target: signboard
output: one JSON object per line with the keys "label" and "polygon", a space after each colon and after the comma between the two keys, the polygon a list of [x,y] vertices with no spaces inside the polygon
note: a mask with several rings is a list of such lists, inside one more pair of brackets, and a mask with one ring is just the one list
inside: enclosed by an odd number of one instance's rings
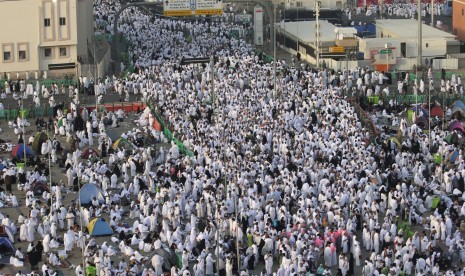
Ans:
{"label": "signboard", "polygon": [[342,46],[332,46],[334,47],[329,47],[329,52],[332,53],[343,53],[345,52],[345,48]]}
{"label": "signboard", "polygon": [[222,15],[223,11],[222,0],[167,0],[163,3],[164,13],[165,16],[180,16],[203,15]]}
{"label": "signboard", "polygon": [[392,54],[392,49],[382,49],[381,51],[380,49],[380,54]]}
{"label": "signboard", "polygon": [[370,64],[373,65],[395,65],[396,63],[396,48],[391,47],[391,48],[386,49],[383,47],[376,47],[370,49]]}
{"label": "signboard", "polygon": [[248,23],[252,21],[252,15],[250,14],[239,14],[235,15],[235,21],[241,23]]}

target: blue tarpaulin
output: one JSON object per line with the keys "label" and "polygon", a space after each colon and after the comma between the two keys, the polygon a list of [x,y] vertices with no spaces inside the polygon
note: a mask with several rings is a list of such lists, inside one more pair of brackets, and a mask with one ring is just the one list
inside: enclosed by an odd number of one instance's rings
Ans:
{"label": "blue tarpaulin", "polygon": [[371,36],[376,35],[376,25],[372,24],[368,24],[366,25],[361,25],[355,26],[353,27],[357,30],[357,34],[360,36]]}

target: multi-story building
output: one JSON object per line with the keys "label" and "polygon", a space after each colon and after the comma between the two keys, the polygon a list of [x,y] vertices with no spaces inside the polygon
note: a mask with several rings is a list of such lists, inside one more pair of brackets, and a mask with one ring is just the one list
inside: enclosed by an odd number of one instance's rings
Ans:
{"label": "multi-story building", "polygon": [[93,5],[93,0],[17,0],[15,1],[0,1],[0,8],[0,65],[0,78],[8,74],[15,78],[18,73],[22,79],[28,75],[30,78],[47,76],[52,77],[63,77],[66,73],[69,77],[78,75],[79,61],[88,60],[91,39],[94,34]]}
{"label": "multi-story building", "polygon": [[453,0],[452,5],[452,30],[453,34],[457,36],[457,37],[460,41],[465,42],[465,0]]}

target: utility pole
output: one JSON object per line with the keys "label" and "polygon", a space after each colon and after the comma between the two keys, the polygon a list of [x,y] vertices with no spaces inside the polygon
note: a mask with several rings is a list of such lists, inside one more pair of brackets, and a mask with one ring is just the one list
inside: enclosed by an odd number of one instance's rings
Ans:
{"label": "utility pole", "polygon": [[[276,26],[274,26],[273,31],[273,72],[274,84],[273,88],[274,92],[274,97],[278,96],[277,95],[277,89],[276,70],[276,60],[277,62],[276,55]],[[277,8],[276,4],[274,4],[274,10],[273,15],[274,19],[273,20],[273,24],[277,23],[276,22],[276,18]]]}
{"label": "utility pole", "polygon": [[381,0],[381,4],[379,8],[380,10],[379,9],[380,13],[380,18],[383,19],[384,19],[383,15],[384,7],[385,3],[384,0]]}
{"label": "utility pole", "polygon": [[418,49],[417,62],[417,68],[422,66],[422,16],[421,14],[422,12],[421,4],[421,0],[418,0],[417,6],[418,20],[418,40],[417,45]]}
{"label": "utility pole", "polygon": [[320,35],[319,16],[320,9],[321,3],[320,1],[316,1],[315,4],[316,4],[315,9],[315,13],[316,23],[315,27],[316,43],[316,65],[319,69],[320,65],[320,41],[319,43]]}
{"label": "utility pole", "polygon": [[435,10],[434,5],[434,0],[431,0],[431,6],[430,10],[431,16],[431,23],[430,25],[434,27],[434,14]]}
{"label": "utility pole", "polygon": [[212,96],[212,108],[214,111],[215,103],[215,98],[214,81],[214,58],[213,54],[210,58],[210,62],[211,72],[210,71],[211,77],[211,86],[212,92],[211,90]]}

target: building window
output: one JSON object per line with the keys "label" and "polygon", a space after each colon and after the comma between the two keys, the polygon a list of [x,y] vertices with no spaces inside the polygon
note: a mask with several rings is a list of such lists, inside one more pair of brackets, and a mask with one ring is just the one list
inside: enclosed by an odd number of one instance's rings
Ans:
{"label": "building window", "polygon": [[426,44],[426,48],[428,48],[429,44],[427,42]]}
{"label": "building window", "polygon": [[3,56],[2,54],[3,62],[13,62],[14,60],[14,48],[13,44],[9,43],[10,44],[2,44],[2,50]]}
{"label": "building window", "polygon": [[19,50],[18,53],[18,59],[19,61],[23,61],[27,60],[26,51],[24,50]]}
{"label": "building window", "polygon": [[47,58],[51,58],[53,57],[52,52],[52,48],[44,48],[44,57]]}
{"label": "building window", "polygon": [[3,54],[3,61],[12,61],[11,58],[11,52],[9,51],[4,51]]}
{"label": "building window", "polygon": [[47,27],[51,26],[51,23],[50,18],[45,18],[44,21],[44,26]]}
{"label": "building window", "polygon": [[64,17],[60,17],[59,20],[59,25],[61,26],[65,26],[66,24],[66,18]]}
{"label": "building window", "polygon": [[22,42],[24,43],[18,43],[17,45],[18,61],[28,61],[29,59],[28,51],[29,45],[27,42]]}
{"label": "building window", "polygon": [[60,57],[67,57],[67,48],[65,47],[60,47],[59,49]]}

